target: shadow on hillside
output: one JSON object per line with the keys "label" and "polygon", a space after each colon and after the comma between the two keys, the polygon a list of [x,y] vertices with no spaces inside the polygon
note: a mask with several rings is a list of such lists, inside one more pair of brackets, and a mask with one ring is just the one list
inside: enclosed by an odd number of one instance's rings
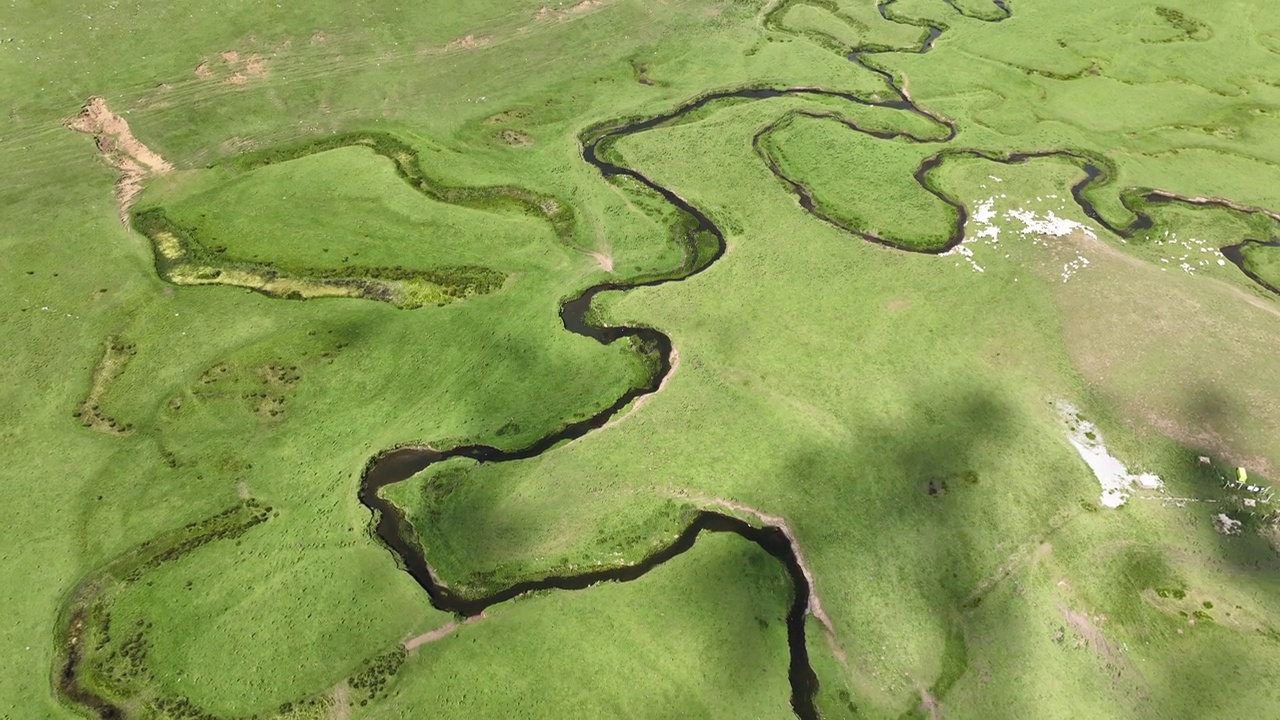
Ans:
{"label": "shadow on hillside", "polygon": [[[879,685],[897,699],[927,688],[946,718],[949,692],[963,680],[966,706],[977,696],[1000,697],[999,707],[982,710],[991,720],[1062,717],[1074,691],[1115,698],[1115,717],[1199,717],[1216,709],[1256,707],[1257,696],[1239,692],[1276,674],[1265,670],[1280,649],[1280,635],[1270,623],[1280,608],[1280,559],[1264,539],[1215,535],[1209,516],[1220,506],[1156,504],[1110,510],[1099,507],[1092,475],[1066,443],[1045,433],[1045,421],[995,395],[978,390],[924,387],[911,411],[880,421],[871,415],[851,432],[855,446],[816,446],[792,455],[786,471],[797,497],[788,510],[817,576],[819,595],[854,598],[825,604],[838,627],[860,629],[843,638],[855,679],[823,676],[822,705],[831,717],[858,717],[856,684]],[[1196,626],[1176,610],[1158,610],[1151,600],[1157,588],[1179,584],[1185,562],[1216,568],[1259,604],[1247,623],[1229,621],[1225,612],[1249,612],[1243,608],[1217,608],[1218,619]],[[1211,488],[1214,482],[1191,451],[1168,442],[1157,466],[1165,474]],[[1199,417],[1220,419],[1229,414],[1227,402],[1208,387],[1188,392],[1188,404]],[[1019,659],[1071,651],[1092,652],[1096,664],[1060,657],[1054,666],[1011,668]],[[884,668],[935,668],[928,676],[899,678],[872,675]],[[1186,513],[1185,536],[1147,513]],[[1023,475],[999,459],[1028,454]],[[1086,684],[1062,688],[1056,678],[1070,672]],[[1033,685],[1010,685],[1009,677],[1031,678]],[[828,507],[821,517],[800,508]],[[1066,628],[1066,640],[1055,638],[1058,627]]]}

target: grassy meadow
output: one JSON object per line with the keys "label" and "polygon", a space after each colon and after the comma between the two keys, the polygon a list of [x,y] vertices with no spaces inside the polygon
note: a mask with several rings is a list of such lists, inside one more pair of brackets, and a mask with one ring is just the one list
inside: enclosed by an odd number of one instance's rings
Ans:
{"label": "grassy meadow", "polygon": [[783,620],[791,589],[775,559],[738,537],[711,533],[698,538],[695,549],[629,584],[605,583],[585,592],[537,594],[488,610],[484,619],[460,626],[454,633],[414,651],[385,702],[367,715],[376,718],[419,718],[426,707],[456,717],[498,714],[510,717],[584,716],[673,717],[793,717],[788,701],[786,628]]}
{"label": "grassy meadow", "polygon": [[[1280,532],[1224,480],[1240,465],[1262,486],[1280,475],[1279,299],[1218,256],[1218,247],[1275,237],[1275,223],[1246,209],[1280,210],[1280,22],[1264,1],[1009,2],[1010,17],[982,0],[782,0],[604,0],[556,4],[511,0],[404,7],[386,3],[14,3],[0,27],[0,173],[2,314],[10,352],[0,371],[1,499],[10,519],[0,526],[0,599],[10,616],[0,633],[0,718],[82,717],[59,689],[70,637],[79,637],[84,686],[138,718],[510,716],[788,717],[786,614],[790,591],[776,562],[739,538],[715,534],[638,581],[520,598],[455,629],[375,537],[355,491],[368,458],[400,444],[522,446],[598,411],[647,378],[640,357],[564,331],[559,304],[595,283],[669,275],[685,261],[667,204],[624,180],[606,181],[581,158],[583,133],[606,122],[655,116],[715,90],[816,87],[883,102],[896,96],[883,77],[845,59],[854,50],[958,131],[949,143],[875,139],[846,125],[939,138],[939,127],[909,112],[810,96],[716,102],[681,120],[616,140],[607,152],[704,211],[726,233],[726,255],[689,281],[599,296],[594,311],[605,323],[653,326],[671,337],[679,356],[669,382],[604,428],[529,460],[494,465],[452,460],[389,489],[445,583],[473,593],[548,574],[633,561],[677,534],[693,509],[731,500],[788,520],[835,634],[809,620],[809,647],[824,718],[1220,718],[1267,715],[1280,706]],[[929,174],[931,187],[969,210],[965,250],[937,257],[876,246],[808,214],[764,162],[770,157],[843,225],[918,248],[937,247],[956,211],[912,179],[923,160],[963,148],[994,154],[1064,150],[1106,159],[1111,180],[1087,196],[1116,227],[1132,219],[1119,197],[1129,187],[1231,201],[1247,211],[1151,202],[1154,227],[1124,238],[1107,233],[1070,199],[1079,164],[1051,159],[1009,165],[955,156]],[[146,179],[127,228],[93,139],[65,127],[89,97],[98,96],[175,169]],[[1097,481],[1066,440],[1056,401],[1077,405],[1131,470],[1157,472],[1166,486],[1104,509]],[[198,256],[183,276],[141,217],[160,211]],[[1280,279],[1279,249],[1251,244],[1242,252],[1252,273]],[[1093,231],[1035,232],[1019,217],[1051,213]],[[403,152],[382,155],[346,137],[393,138]],[[929,53],[914,54],[930,25],[943,29]],[[973,223],[985,201],[998,242]],[[401,644],[436,629],[447,635],[409,651]],[[461,267],[484,282],[450,293]],[[1214,531],[1221,513],[1241,523],[1239,535]],[[410,282],[382,293],[352,282]]]}
{"label": "grassy meadow", "polygon": [[937,249],[949,238],[958,218],[954,210],[915,181],[913,174],[920,163],[938,151],[939,147],[933,144],[909,146],[905,140],[885,141],[847,129],[829,120],[799,115],[768,133],[763,142],[787,176],[799,179],[813,193],[818,209],[845,227],[858,229],[900,247],[925,250]]}
{"label": "grassy meadow", "polygon": [[[481,264],[493,257],[552,256],[556,239],[549,226],[517,216],[493,215],[423,197],[395,175],[389,161],[362,147],[347,147],[268,166],[231,179],[215,171],[195,171],[219,175],[213,179],[182,179],[176,183],[181,199],[171,204],[157,200],[174,223],[198,228],[203,246],[216,247],[230,257],[282,266],[330,270],[353,264],[380,267],[400,265],[424,271],[441,265]],[[210,185],[203,193],[185,183]],[[344,212],[331,214],[335,202]],[[332,222],[316,222],[333,214]]]}

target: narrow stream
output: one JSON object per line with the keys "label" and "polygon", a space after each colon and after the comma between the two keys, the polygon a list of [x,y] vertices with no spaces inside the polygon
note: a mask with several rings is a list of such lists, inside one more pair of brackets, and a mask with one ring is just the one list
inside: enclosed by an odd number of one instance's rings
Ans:
{"label": "narrow stream", "polygon": [[[941,27],[889,17],[885,10],[896,0],[885,0],[877,5],[880,15],[891,21],[917,25],[925,31],[918,48],[908,50],[856,49],[847,56],[857,66],[883,78],[896,97],[888,101],[869,101],[848,93],[811,88],[747,88],[709,93],[663,114],[608,127],[582,139],[582,158],[605,178],[625,176],[658,194],[683,217],[688,255],[684,268],[672,275],[635,282],[608,282],[594,285],[561,305],[560,314],[565,329],[607,345],[625,338],[634,341],[639,352],[654,357],[658,369],[648,378],[591,417],[570,424],[522,448],[507,450],[477,443],[441,450],[419,447],[394,448],[371,459],[361,477],[357,498],[373,513],[375,532],[427,594],[434,607],[465,617],[476,616],[489,607],[541,589],[580,590],[601,582],[634,580],[693,547],[702,532],[729,532],[755,543],[783,564],[790,578],[793,592],[787,615],[791,706],[802,720],[820,717],[815,702],[819,683],[810,663],[805,634],[805,617],[810,606],[811,589],[798,560],[798,552],[778,526],[756,527],[739,518],[703,509],[673,541],[635,565],[520,582],[483,597],[460,596],[438,580],[401,509],[381,496],[381,490],[450,458],[466,458],[482,464],[526,460],[600,428],[636,399],[655,392],[671,370],[672,340],[662,332],[648,327],[609,327],[592,324],[587,318],[592,301],[601,293],[682,281],[703,271],[721,257],[726,249],[724,233],[708,216],[673,191],[632,168],[614,163],[602,156],[610,141],[674,122],[714,102],[731,99],[755,100],[785,97],[833,98],[864,106],[901,110],[923,117],[944,131],[936,138],[862,128],[850,120],[808,111],[792,113],[835,120],[852,130],[879,138],[944,145],[958,134],[954,122],[915,105],[890,72],[868,64],[868,57],[887,52],[929,52],[943,31]],[[912,248],[847,226],[822,212],[803,184],[787,175],[761,145],[761,139],[784,121],[784,117],[755,134],[752,144],[775,176],[795,193],[802,208],[820,219],[867,241],[907,251],[938,254],[961,242],[968,215],[965,205],[928,186],[926,175],[948,158],[980,158],[1001,163],[1019,163],[1038,158],[1063,158],[1078,164],[1086,176],[1070,188],[1073,197],[1086,216],[1123,238],[1153,226],[1151,217],[1120,199],[1135,219],[1122,229],[1106,221],[1084,194],[1091,185],[1109,182],[1108,174],[1086,155],[1069,151],[1049,151],[1000,155],[974,150],[946,149],[923,161],[913,176],[922,187],[956,211],[956,222],[944,245],[926,250]],[[120,709],[83,688],[78,681],[79,650],[71,648],[61,673],[61,689],[67,698],[109,720],[124,716]],[[1273,291],[1280,292],[1244,267],[1240,250],[1244,243],[1221,249],[1224,254],[1253,280]],[[1003,0],[994,1],[1006,18],[1010,12]],[[715,241],[708,255],[702,255],[707,239]],[[994,23],[1004,18],[983,19]]]}
{"label": "narrow stream", "polygon": [[[804,96],[840,99],[863,106],[902,110],[916,114],[945,129],[939,138],[918,137],[906,132],[873,131],[830,115],[853,130],[882,139],[900,139],[915,143],[949,143],[957,134],[955,123],[916,106],[888,72],[867,64],[871,52],[856,50],[847,56],[854,64],[884,78],[897,99],[872,102],[848,93],[811,88],[749,88],[709,93],[671,111],[604,130],[582,140],[582,157],[605,177],[626,176],[657,193],[690,221],[686,237],[692,260],[681,274],[633,283],[611,282],[594,285],[563,304],[560,313],[565,330],[608,344],[627,337],[638,339],[642,348],[657,354],[661,366],[643,385],[630,389],[612,404],[588,419],[572,423],[524,448],[506,451],[487,445],[465,445],[441,451],[427,448],[398,448],[372,459],[362,478],[358,498],[374,513],[376,534],[400,558],[408,573],[424,588],[436,608],[465,616],[475,616],[486,608],[533,591],[551,589],[580,590],[600,582],[633,580],[692,547],[701,532],[732,532],[755,543],[783,563],[793,583],[793,598],[787,617],[792,708],[802,720],[819,717],[815,702],[819,682],[810,664],[804,628],[811,589],[797,561],[797,551],[778,527],[756,528],[738,518],[703,510],[673,542],[635,565],[572,575],[557,575],[521,582],[483,597],[461,597],[440,582],[416,542],[405,532],[409,526],[401,509],[380,496],[381,488],[403,481],[443,460],[461,457],[484,463],[529,459],[601,427],[635,399],[655,392],[671,369],[671,339],[663,333],[647,327],[603,327],[587,322],[587,312],[598,294],[685,280],[703,271],[723,255],[726,246],[723,232],[708,216],[674,192],[636,170],[602,158],[601,148],[616,138],[663,126],[717,101],[732,99],[752,100]],[[944,246],[927,250],[914,249],[846,226],[819,211],[806,187],[786,175],[761,147],[760,141],[781,119],[757,133],[752,143],[775,175],[792,189],[802,207],[813,215],[865,240],[907,251],[938,254],[962,242],[968,214],[965,205],[928,186],[925,176],[947,158],[970,157],[1010,164],[1041,158],[1062,158],[1077,163],[1086,175],[1071,188],[1073,197],[1086,215],[1122,238],[1152,226],[1150,216],[1131,209],[1136,219],[1123,229],[1110,224],[1083,194],[1091,184],[1108,182],[1108,175],[1085,155],[1069,151],[1047,151],[998,155],[975,150],[945,150],[924,161],[915,172],[916,182],[956,211],[956,222]],[[698,236],[705,233],[713,237],[717,246],[709,258],[698,258]],[[929,25],[918,52],[928,52],[943,29]],[[878,5],[882,15],[893,0]],[[1004,2],[995,3],[1008,17]]]}
{"label": "narrow stream", "polygon": [[406,571],[426,592],[435,608],[465,617],[475,617],[490,607],[528,593],[543,590],[581,590],[602,582],[624,582],[638,579],[673,558],[691,549],[702,532],[728,532],[754,543],[780,562],[787,571],[793,590],[786,621],[790,657],[788,675],[792,691],[791,704],[798,717],[807,719],[819,717],[814,701],[818,685],[817,678],[810,665],[805,633],[805,620],[809,605],[810,588],[793,547],[783,531],[776,527],[756,527],[739,518],[712,511],[700,511],[686,528],[670,543],[635,564],[569,575],[556,575],[517,583],[485,596],[469,597],[458,595],[438,580],[418,546],[403,532],[408,524],[400,508],[380,496],[378,491],[385,486],[407,479],[422,469],[442,460],[443,454],[428,450],[402,449],[384,455],[369,466],[361,486],[361,501],[375,511],[377,535],[402,559]]}
{"label": "narrow stream", "polygon": [[1251,240],[1219,248],[1224,257],[1234,264],[1248,277],[1271,292],[1280,295],[1280,288],[1259,276],[1246,266],[1243,250],[1246,246],[1280,247],[1280,238],[1267,241]]}

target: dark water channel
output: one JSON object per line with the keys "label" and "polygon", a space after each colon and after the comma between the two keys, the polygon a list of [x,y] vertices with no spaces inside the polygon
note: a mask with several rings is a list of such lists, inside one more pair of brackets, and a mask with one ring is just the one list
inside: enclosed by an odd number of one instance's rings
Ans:
{"label": "dark water channel", "polygon": [[[867,64],[865,58],[879,51],[856,50],[848,58],[859,67],[884,77],[897,98],[885,101],[869,101],[849,93],[811,88],[749,88],[709,93],[671,111],[602,130],[582,139],[582,157],[606,178],[625,176],[660,195],[683,218],[690,260],[684,270],[670,276],[629,283],[613,282],[594,285],[563,304],[559,313],[566,330],[608,344],[628,337],[638,341],[638,349],[657,359],[656,369],[644,384],[631,388],[607,408],[586,419],[572,423],[524,448],[505,450],[485,445],[467,445],[444,450],[400,447],[372,459],[362,478],[358,499],[374,513],[376,532],[439,609],[469,617],[520,595],[541,590],[579,590],[601,582],[633,580],[693,547],[701,532],[730,532],[755,543],[784,565],[792,583],[792,600],[787,616],[791,705],[799,718],[818,718],[815,702],[818,680],[810,664],[804,628],[811,589],[798,562],[797,551],[778,527],[757,528],[738,518],[710,511],[699,512],[689,526],[671,543],[632,566],[523,581],[482,597],[460,596],[439,581],[418,544],[401,509],[380,496],[380,489],[407,479],[433,465],[452,458],[466,458],[481,463],[506,462],[532,458],[601,427],[636,398],[655,392],[671,369],[671,339],[663,333],[648,327],[604,327],[587,320],[592,301],[602,293],[684,280],[704,270],[725,253],[724,233],[708,216],[674,192],[636,170],[610,161],[606,147],[615,139],[673,123],[710,104],[727,100],[757,100],[787,97],[833,98],[864,106],[901,110],[921,116],[945,130],[938,138],[917,137],[908,133],[870,130],[839,118],[850,129],[883,139],[899,139],[917,143],[947,143],[957,135],[954,123],[916,106],[888,72]],[[956,222],[945,244],[929,250],[913,249],[845,226],[821,212],[803,185],[785,175],[758,143],[777,123],[756,134],[755,145],[773,173],[793,190],[805,211],[871,242],[915,252],[942,253],[961,242],[968,215],[963,204],[933,188],[926,175],[948,158],[971,157],[1009,164],[1041,158],[1063,158],[1079,164],[1085,175],[1070,191],[1086,216],[1125,238],[1153,225],[1150,217],[1138,211],[1130,225],[1120,228],[1106,221],[1084,194],[1089,185],[1108,182],[1107,173],[1085,155],[1064,150],[1000,155],[971,150],[943,151],[923,162],[914,175],[920,185],[955,210]],[[917,52],[928,52],[943,30],[931,25]],[[715,240],[710,256],[699,257],[700,237]],[[878,5],[882,16],[892,1]],[[1003,2],[995,2],[1002,11],[1009,13]]]}
{"label": "dark water channel", "polygon": [[[836,120],[852,130],[883,139],[944,144],[956,137],[955,123],[914,104],[889,72],[866,63],[873,55],[904,50],[855,49],[847,58],[857,66],[884,78],[896,97],[883,101],[871,101],[843,92],[811,88],[747,88],[709,93],[666,113],[605,127],[582,138],[582,158],[606,178],[627,177],[662,197],[680,215],[687,251],[685,267],[669,275],[632,282],[609,282],[593,285],[561,305],[560,314],[565,330],[608,344],[622,340],[632,341],[638,352],[652,360],[650,377],[589,418],[569,424],[523,448],[505,449],[475,443],[442,450],[412,446],[390,450],[371,459],[362,475],[357,498],[373,513],[375,533],[428,595],[433,607],[465,617],[477,616],[487,608],[531,592],[543,590],[581,590],[602,582],[632,581],[693,547],[702,532],[729,532],[757,545],[782,564],[791,580],[792,597],[786,618],[790,659],[791,706],[803,720],[820,717],[815,702],[819,682],[810,664],[804,624],[812,592],[798,561],[798,553],[779,527],[756,527],[736,517],[710,511],[699,511],[689,525],[670,543],[634,565],[523,581],[481,597],[461,596],[438,580],[401,509],[381,496],[382,488],[401,482],[434,465],[453,458],[466,458],[481,464],[526,460],[602,427],[633,401],[656,391],[671,370],[672,340],[665,334],[648,326],[612,327],[593,324],[588,318],[592,301],[602,293],[682,281],[703,271],[723,255],[726,245],[723,231],[703,212],[671,190],[634,169],[609,160],[608,145],[616,139],[673,123],[715,102],[795,97],[836,99],[864,106],[901,110],[925,118],[943,131],[936,137],[919,137],[903,132],[870,130],[843,118],[815,112],[793,113]],[[759,142],[780,120],[758,132],[753,144],[774,175],[795,193],[801,206],[816,217],[868,241],[908,251],[937,254],[961,243],[968,215],[965,205],[934,188],[926,176],[948,158],[980,158],[1009,165],[1039,158],[1063,158],[1078,164],[1086,176],[1070,189],[1085,215],[1124,238],[1153,225],[1150,216],[1122,201],[1136,218],[1124,228],[1110,224],[1084,195],[1089,185],[1109,182],[1108,174],[1090,156],[1066,150],[998,155],[975,150],[945,149],[922,162],[914,176],[920,185],[954,210],[957,219],[945,244],[924,251],[854,229],[823,213],[803,184],[787,176]],[[76,679],[80,652],[72,648],[62,674],[61,689],[70,700],[110,720],[124,716],[120,709],[82,688]],[[1238,244],[1221,251],[1254,280],[1276,292],[1280,292],[1245,269]],[[927,31],[915,52],[928,53],[944,28],[921,24]],[[896,0],[878,3],[879,13],[891,21],[885,9]],[[1006,4],[998,0],[994,3],[1008,16]]]}
{"label": "dark water channel", "polygon": [[[849,93],[811,88],[749,88],[709,93],[666,113],[609,127],[582,139],[582,157],[606,178],[627,176],[660,196],[682,216],[690,259],[683,270],[669,276],[630,283],[610,282],[592,286],[562,305],[560,315],[566,330],[608,344],[628,337],[637,341],[638,350],[657,359],[656,369],[644,384],[630,389],[608,407],[589,418],[568,425],[526,447],[509,451],[485,445],[467,445],[444,450],[402,447],[372,459],[362,478],[358,498],[375,514],[377,535],[399,557],[407,572],[424,588],[435,607],[469,618],[494,605],[537,590],[579,590],[601,582],[634,580],[693,546],[701,532],[731,532],[758,545],[784,565],[792,583],[792,600],[787,616],[792,707],[801,719],[818,718],[815,702],[818,680],[810,665],[804,627],[811,589],[798,562],[796,550],[779,527],[757,528],[738,518],[703,510],[674,541],[633,566],[523,581],[483,597],[460,597],[439,581],[411,534],[403,511],[379,495],[382,488],[402,481],[441,461],[462,457],[481,463],[514,461],[532,458],[601,427],[636,398],[655,392],[671,369],[671,339],[656,329],[644,327],[604,327],[587,320],[592,301],[602,293],[684,280],[706,269],[725,253],[724,232],[704,213],[671,190],[634,169],[609,161],[606,148],[612,140],[676,122],[716,101],[804,97],[837,99],[864,106],[902,110],[925,118],[945,131],[937,138],[918,137],[906,132],[870,130],[844,119],[818,113],[796,113],[837,120],[853,130],[883,139],[897,139],[915,143],[947,143],[956,136],[955,123],[915,105],[890,73],[867,63],[866,58],[886,50],[869,48],[848,54],[853,63],[884,78],[896,97],[885,101],[869,101]],[[806,211],[868,241],[913,252],[942,253],[961,242],[968,216],[966,206],[931,186],[926,175],[948,158],[980,158],[1009,165],[1042,158],[1065,159],[1079,165],[1085,176],[1071,187],[1072,196],[1085,215],[1118,236],[1129,237],[1154,225],[1151,217],[1120,198],[1135,219],[1122,228],[1106,220],[1085,194],[1089,186],[1111,180],[1099,161],[1074,151],[1044,151],[1001,155],[973,150],[944,150],[924,161],[914,174],[918,184],[955,210],[956,222],[944,245],[926,250],[915,249],[850,228],[821,212],[803,184],[788,177],[759,145],[762,137],[778,125],[777,121],[755,135],[754,145],[773,173],[793,191]],[[944,29],[928,25],[917,52],[928,52]],[[1239,245],[1222,251],[1248,275],[1261,283],[1240,261]],[[714,239],[714,248],[708,256],[700,256],[700,238]],[[1002,0],[994,2],[1007,18],[1009,10]],[[893,0],[878,4],[882,17]]]}
{"label": "dark water channel", "polygon": [[1259,276],[1246,266],[1243,250],[1246,246],[1280,247],[1280,240],[1273,239],[1268,241],[1246,240],[1240,243],[1222,247],[1220,251],[1224,257],[1234,264],[1247,276],[1261,286],[1273,293],[1280,295],[1280,286],[1275,285]]}
{"label": "dark water channel", "polygon": [[[361,487],[361,501],[376,512],[376,534],[401,558],[405,569],[427,593],[434,608],[472,618],[492,606],[531,592],[547,590],[581,590],[603,582],[624,582],[638,579],[669,560],[691,549],[703,532],[732,533],[758,546],[780,562],[787,571],[793,591],[786,621],[790,657],[788,675],[792,690],[791,705],[800,718],[818,718],[814,702],[818,683],[809,661],[805,631],[810,589],[793,547],[783,531],[776,527],[756,527],[738,518],[712,511],[701,511],[673,541],[636,564],[575,574],[557,575],[517,583],[485,596],[469,597],[458,595],[439,581],[415,542],[405,535],[407,524],[401,509],[377,494],[382,487],[405,480],[424,468],[444,459],[444,454],[429,450],[401,449],[382,456],[369,467]],[[514,459],[506,457],[487,461]]]}
{"label": "dark water channel", "polygon": [[[863,105],[892,107],[931,117],[903,99],[875,104],[850,94],[813,88],[751,88],[707,94],[670,112],[606,129],[583,141],[583,158],[606,178],[624,176],[655,192],[680,213],[690,260],[682,271],[669,276],[629,283],[610,282],[592,286],[563,304],[559,313],[566,330],[608,344],[628,337],[635,340],[640,351],[656,359],[656,367],[645,383],[631,389],[592,417],[570,424],[522,449],[506,450],[486,445],[465,445],[443,450],[401,447],[374,458],[363,473],[358,494],[360,501],[374,513],[376,534],[399,559],[403,567],[427,593],[434,607],[466,617],[480,614],[484,609],[527,593],[542,590],[578,590],[601,582],[633,580],[692,547],[702,532],[730,532],[754,543],[782,563],[792,583],[792,599],[787,615],[791,704],[798,717],[807,719],[819,717],[815,702],[818,680],[810,665],[805,633],[805,622],[811,590],[797,559],[797,552],[779,527],[757,528],[738,518],[712,511],[701,511],[673,542],[634,565],[571,575],[557,575],[521,582],[482,597],[461,597],[439,581],[414,537],[402,510],[381,496],[380,489],[407,479],[433,465],[454,458],[466,458],[479,463],[507,462],[532,458],[601,427],[637,398],[655,392],[671,369],[671,339],[652,327],[604,327],[588,321],[590,305],[598,294],[684,280],[706,269],[725,252],[724,233],[708,216],[675,193],[634,169],[609,161],[602,150],[611,140],[671,123],[714,102],[733,99],[752,100],[797,96],[836,98]],[[708,239],[715,243],[707,257],[700,255]]]}
{"label": "dark water channel", "polygon": [[[655,329],[643,327],[605,327],[588,322],[588,311],[597,294],[685,280],[707,268],[725,252],[724,232],[705,214],[671,190],[633,169],[609,161],[602,150],[611,140],[671,123],[714,102],[725,100],[754,100],[796,96],[836,98],[858,104],[902,109],[933,119],[901,96],[896,100],[876,104],[846,93],[810,88],[750,88],[708,94],[663,114],[609,128],[583,140],[583,158],[606,178],[621,176],[628,177],[661,196],[681,214],[690,259],[683,270],[670,276],[629,283],[610,282],[592,286],[562,305],[560,313],[565,329],[606,344],[633,337],[640,351],[657,359],[656,368],[645,383],[627,391],[608,407],[586,419],[568,425],[526,447],[509,451],[480,444],[459,446],[444,450],[417,447],[394,449],[371,460],[362,477],[358,493],[360,502],[374,512],[376,533],[429,596],[434,607],[466,617],[473,616],[494,605],[536,590],[581,590],[601,582],[633,580],[692,547],[702,532],[730,532],[756,544],[782,563],[792,583],[792,599],[787,615],[791,704],[798,717],[807,719],[819,717],[815,702],[818,680],[810,665],[805,633],[805,619],[810,601],[810,587],[799,564],[796,551],[780,528],[770,526],[758,528],[740,519],[717,512],[701,511],[673,542],[632,566],[523,581],[482,597],[462,597],[440,582],[415,539],[402,509],[381,496],[380,491],[447,459],[464,458],[480,463],[508,462],[532,458],[599,428],[637,398],[655,392],[671,369],[671,338]],[[699,255],[706,239],[714,240],[714,247],[706,258]]]}

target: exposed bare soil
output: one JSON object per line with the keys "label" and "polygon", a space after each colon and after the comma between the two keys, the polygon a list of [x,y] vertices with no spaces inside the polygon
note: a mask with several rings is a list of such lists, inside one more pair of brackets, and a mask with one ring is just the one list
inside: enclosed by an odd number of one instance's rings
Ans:
{"label": "exposed bare soil", "polygon": [[487,118],[482,122],[486,125],[501,124],[516,119],[521,119],[526,117],[530,114],[528,110],[522,109],[514,109],[497,113]]}
{"label": "exposed bare soil", "polygon": [[167,173],[173,169],[171,164],[134,137],[127,122],[123,118],[109,110],[103,97],[97,96],[90,98],[84,105],[80,114],[66,124],[69,129],[94,136],[99,153],[108,164],[120,172],[115,195],[122,224],[128,225],[129,218],[128,211],[142,188],[142,182],[148,175]]}
{"label": "exposed bare soil", "polygon": [[[588,255],[595,259],[601,269],[612,274],[613,268],[613,259],[607,254],[595,251],[586,251]],[[673,369],[674,367],[675,358],[673,357]],[[673,356],[676,354],[673,350]]]}
{"label": "exposed bare soil", "polygon": [[941,720],[942,716],[940,702],[925,688],[921,687],[919,690],[921,701],[917,711],[925,715],[931,720]]}
{"label": "exposed bare soil", "polygon": [[349,690],[347,682],[343,681],[333,688],[329,697],[329,708],[326,716],[327,720],[347,720],[350,716],[350,707]]}
{"label": "exposed bare soil", "polygon": [[406,651],[412,651],[421,646],[427,644],[434,642],[447,636],[454,632],[460,626],[459,622],[452,620],[436,629],[414,637],[404,642],[403,645]]}
{"label": "exposed bare soil", "polygon": [[498,134],[499,138],[506,144],[513,147],[525,147],[533,145],[535,141],[530,135],[514,130],[508,129],[503,129]]}
{"label": "exposed bare soil", "polygon": [[262,78],[266,76],[266,59],[255,54],[246,60],[244,66],[244,71],[249,77],[258,78]]}
{"label": "exposed bare soil", "polygon": [[403,643],[405,650],[410,652],[421,646],[437,641],[450,635],[463,625],[470,624],[485,619],[486,615],[482,611],[480,615],[469,617],[461,621],[450,621],[436,629],[411,638]]}
{"label": "exposed bare soil", "polygon": [[1063,607],[1061,611],[1062,616],[1068,624],[1080,637],[1082,642],[1093,652],[1101,658],[1108,661],[1114,661],[1117,657],[1117,650],[1109,641],[1090,617],[1086,614]]}
{"label": "exposed bare soil", "polygon": [[[664,390],[670,379],[678,369],[680,362],[680,355],[677,348],[672,347],[670,358],[671,367],[654,392],[637,398],[626,411],[610,420],[602,429],[613,427],[626,420],[638,411],[651,398]],[[597,254],[589,251],[592,256]],[[607,269],[611,270],[611,265]]]}
{"label": "exposed bare soil", "polygon": [[[1092,615],[1086,611],[1074,610],[1063,603],[1058,609],[1073,638],[1070,647],[1087,650],[1093,655],[1115,687],[1140,698],[1145,696],[1147,683],[1142,673],[1125,655],[1121,648],[1108,638],[1101,627],[1106,621],[1105,615]],[[1060,632],[1053,637],[1054,642],[1065,643],[1070,638],[1067,634]],[[1060,590],[1070,593],[1070,585],[1063,581],[1058,584]]]}
{"label": "exposed bare soil", "polygon": [[559,12],[560,18],[583,14],[601,6],[603,3],[599,0],[583,0],[577,4]]}
{"label": "exposed bare soil", "polygon": [[285,413],[287,391],[301,378],[295,367],[285,367],[277,365],[266,365],[258,369],[258,376],[262,383],[262,390],[254,395],[254,414],[263,419],[282,420]]}
{"label": "exposed bare soil", "polygon": [[478,37],[473,34],[468,34],[449,43],[444,47],[446,51],[459,49],[466,50],[471,50],[484,47],[488,45],[492,42],[492,38],[487,36]]}
{"label": "exposed bare soil", "polygon": [[[236,50],[227,50],[218,53],[217,58],[221,61],[205,59],[196,66],[194,73],[200,79],[207,79],[221,78],[222,82],[237,86],[244,86],[251,80],[266,78],[268,57],[254,53],[244,57]],[[275,52],[282,52],[290,48],[287,41],[276,47]]]}
{"label": "exposed bare soil", "polygon": [[570,7],[552,10],[545,5],[541,7],[535,15],[535,20],[545,20],[549,18],[553,18],[557,21],[561,21],[585,14],[600,7],[605,3],[601,0],[582,0],[582,1]]}

